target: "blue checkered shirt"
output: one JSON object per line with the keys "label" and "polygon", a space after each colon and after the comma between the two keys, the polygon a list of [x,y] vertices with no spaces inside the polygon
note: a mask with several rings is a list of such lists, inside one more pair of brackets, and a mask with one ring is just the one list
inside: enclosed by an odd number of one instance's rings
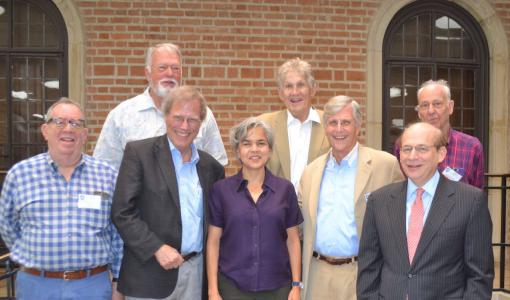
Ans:
{"label": "blue checkered shirt", "polygon": [[[62,175],[48,153],[43,153],[17,163],[10,169],[5,179],[0,199],[0,233],[11,253],[11,258],[23,266],[36,268],[48,271],[65,271],[86,269],[108,264],[114,277],[118,277],[122,255],[123,243],[110,218],[112,200],[116,179],[116,172],[114,168],[103,162],[85,154],[73,172],[68,183]],[[78,195],[93,195],[100,196],[100,209],[78,207]]]}

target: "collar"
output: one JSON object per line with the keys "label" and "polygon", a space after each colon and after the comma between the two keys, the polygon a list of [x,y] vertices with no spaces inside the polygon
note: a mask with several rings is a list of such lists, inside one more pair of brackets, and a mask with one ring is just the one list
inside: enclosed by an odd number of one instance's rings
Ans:
{"label": "collar", "polygon": [[330,151],[329,158],[327,163],[328,167],[333,167],[336,165],[341,165],[343,161],[344,162],[346,163],[349,168],[351,168],[356,162],[358,158],[358,154],[359,144],[357,141],[355,145],[348,154],[339,162],[338,163],[332,153],[332,150]]}
{"label": "collar", "polygon": [[[275,177],[265,166],[265,173],[263,185],[263,189],[269,189],[274,192],[275,191],[277,187],[277,183],[274,181]],[[244,179],[242,175],[242,170],[241,170],[236,174],[232,176],[233,180],[234,178],[235,186],[237,186],[237,192],[239,192],[246,189],[248,182],[248,180]]]}
{"label": "collar", "polygon": [[[320,117],[318,113],[314,108],[310,107],[307,119],[302,123],[304,124],[308,122],[315,122],[319,124],[320,124]],[[300,124],[301,122],[296,118],[287,110],[287,126],[289,126],[293,123],[297,123]]]}
{"label": "collar", "polygon": [[134,101],[134,108],[138,111],[142,111],[152,109],[159,110],[155,105],[153,100],[149,92],[150,88],[151,87],[147,87],[144,91],[141,98],[136,101]]}
{"label": "collar", "polygon": [[[436,170],[434,174],[421,188],[423,188],[427,194],[431,195],[433,197],[437,188],[440,178],[439,172]],[[415,192],[417,188],[419,188],[412,180],[408,178],[408,183],[407,187],[408,193],[409,195],[409,192]]]}
{"label": "collar", "polygon": [[[190,148],[191,146],[192,155],[190,161],[186,163],[191,163],[196,164],[199,160],[199,156],[198,151],[194,143],[191,143]],[[174,145],[171,141],[170,138],[167,137],[167,138],[172,155],[172,156],[175,154],[179,156],[181,160],[181,162],[183,161],[182,156],[180,152]]]}
{"label": "collar", "polygon": [[[48,151],[44,153],[44,158],[50,167],[52,167],[54,171],[58,171],[58,166],[56,162],[54,161]],[[81,167],[90,161],[90,157],[82,153],[82,154],[81,158],[79,162],[75,167],[75,169],[81,168]]]}

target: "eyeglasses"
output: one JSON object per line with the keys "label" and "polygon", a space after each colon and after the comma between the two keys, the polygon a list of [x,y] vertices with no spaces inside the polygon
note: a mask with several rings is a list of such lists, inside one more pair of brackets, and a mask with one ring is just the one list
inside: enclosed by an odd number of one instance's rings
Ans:
{"label": "eyeglasses", "polygon": [[445,101],[433,101],[432,103],[424,102],[421,103],[415,107],[415,110],[418,111],[424,111],[428,110],[431,105],[434,109],[438,110],[442,109],[445,105]]}
{"label": "eyeglasses", "polygon": [[182,69],[181,65],[174,64],[170,65],[164,64],[158,64],[160,65],[152,66],[159,72],[164,72],[169,69],[171,69],[173,73],[180,73]]}
{"label": "eyeglasses", "polygon": [[407,155],[411,154],[411,153],[413,149],[419,154],[424,154],[428,153],[431,149],[432,148],[437,146],[420,145],[414,146],[415,147],[407,145],[406,145],[401,148],[400,152]]}
{"label": "eyeglasses", "polygon": [[80,130],[84,129],[85,125],[85,120],[81,119],[76,120],[74,119],[54,118],[49,118],[46,123],[48,124],[52,124],[59,129],[63,129],[64,128],[69,124],[72,130]]}
{"label": "eyeglasses", "polygon": [[172,120],[176,125],[180,125],[184,122],[188,122],[186,123],[191,127],[195,128],[201,125],[201,121],[200,119],[192,118],[186,118],[182,116],[178,115],[174,115],[170,117],[172,118]]}

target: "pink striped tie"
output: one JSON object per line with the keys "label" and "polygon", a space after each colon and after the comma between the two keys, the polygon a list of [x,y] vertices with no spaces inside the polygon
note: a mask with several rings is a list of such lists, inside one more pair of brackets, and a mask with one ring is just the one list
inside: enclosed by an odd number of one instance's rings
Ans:
{"label": "pink striped tie", "polygon": [[424,211],[422,196],[424,189],[418,188],[416,191],[416,198],[412,206],[411,211],[409,224],[408,229],[407,238],[409,258],[409,262],[412,263],[420,238],[422,231],[423,227]]}

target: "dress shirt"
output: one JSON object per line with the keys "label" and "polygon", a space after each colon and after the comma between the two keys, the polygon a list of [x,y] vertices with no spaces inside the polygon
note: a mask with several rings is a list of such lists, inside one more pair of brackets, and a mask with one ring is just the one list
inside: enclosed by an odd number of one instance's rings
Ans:
{"label": "dress shirt", "polygon": [[324,255],[336,257],[348,257],[357,255],[359,247],[359,238],[357,234],[357,227],[355,218],[354,193],[356,174],[358,162],[358,142],[351,151],[339,164],[331,153],[326,165],[323,174],[319,196],[317,214],[317,222],[315,246],[314,250]]}
{"label": "dress shirt", "polygon": [[[43,153],[17,163],[9,171],[5,179],[0,200],[0,232],[7,246],[10,250],[12,259],[21,265],[49,271],[65,271],[86,269],[111,263],[113,277],[118,277],[122,255],[122,241],[110,219],[111,204],[116,180],[116,170],[104,162],[95,159],[85,154],[73,172],[69,182],[59,173],[57,166],[48,153]],[[85,202],[91,198],[96,201]]]}
{"label": "dress shirt", "polygon": [[[143,93],[135,97],[122,102],[109,113],[106,119],[94,150],[94,157],[105,160],[117,169],[119,169],[122,159],[124,149],[127,142],[153,137],[160,136],[166,133],[166,125],[164,115],[155,105],[149,93],[149,87]],[[207,112],[206,117],[202,123],[197,136],[194,141],[197,148],[210,154],[223,165],[227,165],[228,161],[227,156],[216,121],[211,110],[207,106]]]}
{"label": "dress shirt", "polygon": [[297,191],[301,175],[308,162],[309,150],[312,126],[312,122],[320,123],[320,118],[316,110],[310,107],[308,118],[302,123],[297,119],[293,117],[291,113],[287,110],[287,126],[289,143],[290,165],[291,181]]}
{"label": "dress shirt", "polygon": [[292,280],[287,243],[287,229],[298,225],[304,221],[299,208],[294,188],[290,182],[285,179],[272,175],[270,171],[266,169],[262,193],[255,204],[247,188],[248,181],[244,179],[241,172],[235,175],[219,181],[214,184],[209,201],[210,224],[224,229],[220,240],[219,270],[222,274],[234,282],[241,290],[254,292],[277,289],[285,286],[289,287]]}
{"label": "dress shirt", "polygon": [[[451,128],[449,133],[446,158],[438,165],[438,169],[441,173],[445,168],[449,167],[463,177],[459,180],[479,188],[483,188],[484,184],[484,163],[483,148],[480,142],[477,138],[458,131]],[[394,147],[395,156],[400,160],[400,141],[397,140]]]}
{"label": "dress shirt", "polygon": [[181,253],[186,254],[192,252],[201,252],[203,248],[203,194],[201,185],[199,179],[196,166],[199,160],[199,155],[195,145],[191,144],[192,151],[192,155],[189,162],[183,162],[182,156],[179,150],[168,140],[177,178],[179,199],[182,224],[182,232]]}
{"label": "dress shirt", "polygon": [[[438,171],[436,171],[432,178],[424,185],[422,187],[424,190],[422,197],[423,206],[424,208],[423,225],[425,225],[427,217],[431,207],[432,202],[437,186],[439,182],[440,176]],[[406,196],[406,233],[409,226],[409,222],[411,211],[412,205],[414,204],[416,197],[416,192],[419,187],[415,184],[412,180],[408,179],[407,191]]]}

